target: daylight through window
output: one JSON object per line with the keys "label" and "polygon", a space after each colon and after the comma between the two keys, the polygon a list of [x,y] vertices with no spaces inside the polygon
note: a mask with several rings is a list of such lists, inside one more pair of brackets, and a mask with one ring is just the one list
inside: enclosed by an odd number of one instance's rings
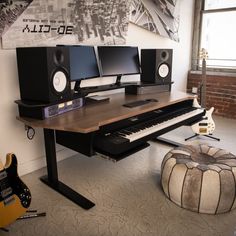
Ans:
{"label": "daylight through window", "polygon": [[199,49],[204,48],[207,50],[209,57],[207,61],[207,67],[213,68],[230,69],[236,69],[236,32],[235,28],[236,16],[236,0],[206,0],[203,1],[202,10],[200,10],[200,17],[201,21],[200,34]]}

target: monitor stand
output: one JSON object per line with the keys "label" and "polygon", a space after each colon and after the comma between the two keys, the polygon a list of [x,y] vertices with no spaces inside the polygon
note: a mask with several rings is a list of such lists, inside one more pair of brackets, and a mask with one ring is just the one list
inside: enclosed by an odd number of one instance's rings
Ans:
{"label": "monitor stand", "polygon": [[118,75],[116,79],[115,85],[117,85],[117,86],[121,85],[121,81],[120,83],[122,75]]}
{"label": "monitor stand", "polygon": [[74,88],[74,92],[75,91],[81,90],[80,89],[81,80],[77,80],[79,81],[76,81]]}
{"label": "monitor stand", "polygon": [[74,89],[75,93],[80,96],[86,96],[90,93],[92,93],[96,92],[112,90],[124,88],[131,85],[135,85],[136,84],[135,82],[123,83],[120,82],[121,80],[122,75],[118,75],[116,79],[116,82],[112,84],[104,85],[93,86],[85,87],[80,88],[81,80],[77,81],[76,81]]}
{"label": "monitor stand", "polygon": [[94,90],[99,89],[97,90],[102,91],[102,89],[107,90],[107,88],[118,88],[121,84],[121,76],[123,75],[118,75],[116,79],[116,82],[113,84],[93,86],[85,87],[81,88],[80,86],[81,84],[81,80],[83,79],[76,81],[74,88],[74,91],[79,92],[82,90]]}

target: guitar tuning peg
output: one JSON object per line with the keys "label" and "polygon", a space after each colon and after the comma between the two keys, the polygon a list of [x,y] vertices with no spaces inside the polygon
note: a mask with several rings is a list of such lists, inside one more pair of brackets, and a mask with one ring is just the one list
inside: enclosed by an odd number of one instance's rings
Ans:
{"label": "guitar tuning peg", "polygon": [[208,58],[208,53],[206,49],[205,48],[201,48],[200,52],[199,53],[199,59],[203,59],[201,60],[205,59],[204,60]]}

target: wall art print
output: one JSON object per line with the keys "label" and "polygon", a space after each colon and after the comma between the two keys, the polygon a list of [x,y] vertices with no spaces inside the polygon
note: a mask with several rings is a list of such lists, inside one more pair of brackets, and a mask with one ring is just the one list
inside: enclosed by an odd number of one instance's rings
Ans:
{"label": "wall art print", "polygon": [[0,37],[3,35],[22,13],[27,7],[32,0],[0,0]]}
{"label": "wall art print", "polygon": [[[5,27],[6,23],[1,26],[2,32],[2,45],[4,49],[28,46],[54,46],[58,44],[84,44],[97,45],[101,44],[106,45],[125,44],[125,37],[128,29],[130,8],[130,1],[124,0],[33,0],[32,2],[29,0],[17,0],[22,3],[21,11],[19,11],[18,17],[14,17],[15,22],[9,26],[6,32]],[[0,0],[0,4],[6,4],[2,1],[10,1],[8,0]]]}
{"label": "wall art print", "polygon": [[135,24],[152,32],[171,39],[178,42],[179,40],[178,32],[179,26],[179,16],[180,0],[131,0],[130,18],[130,22]]}

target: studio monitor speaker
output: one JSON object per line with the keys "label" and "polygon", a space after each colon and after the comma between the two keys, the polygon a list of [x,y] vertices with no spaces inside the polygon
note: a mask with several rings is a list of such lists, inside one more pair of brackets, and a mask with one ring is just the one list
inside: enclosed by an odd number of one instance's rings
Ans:
{"label": "studio monitor speaker", "polygon": [[69,51],[67,47],[28,47],[24,48],[16,48],[18,72],[19,80],[21,100],[35,101],[44,103],[59,102],[63,100],[69,100],[71,97],[70,72]]}
{"label": "studio monitor speaker", "polygon": [[172,58],[173,50],[171,49],[142,49],[141,52],[141,82],[144,83],[148,83],[153,84],[151,83],[160,84],[170,84],[171,82],[172,68]]}

